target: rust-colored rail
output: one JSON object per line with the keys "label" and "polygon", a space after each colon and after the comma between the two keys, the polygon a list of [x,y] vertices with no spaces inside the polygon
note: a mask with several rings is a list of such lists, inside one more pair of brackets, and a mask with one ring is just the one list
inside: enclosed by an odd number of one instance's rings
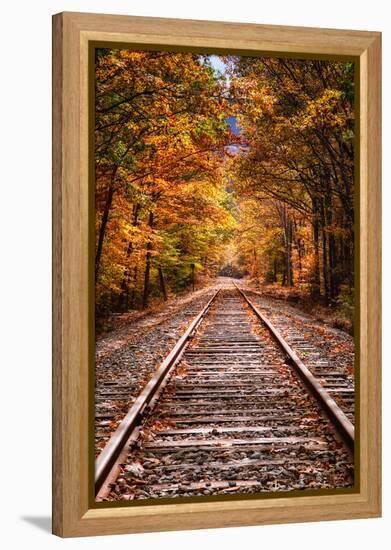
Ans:
{"label": "rust-colored rail", "polygon": [[[289,399],[281,389],[282,380],[273,389],[267,385],[275,375],[275,366],[262,365],[262,346],[255,336],[249,337],[250,325],[243,319],[244,311],[239,304],[242,299],[271,334],[303,382],[300,387],[314,396],[319,404],[319,409],[327,415],[349,449],[354,450],[354,428],[352,424],[317,378],[309,370],[266,316],[254,305],[241,288],[233,283],[238,295],[236,299],[228,296],[228,306],[221,306],[227,299],[225,294],[221,304],[218,299],[213,305],[211,323],[195,346],[188,347],[191,337],[209,311],[220,290],[216,292],[193,321],[140,394],[97,459],[95,491],[97,501],[108,499],[116,482],[122,471],[120,465],[129,463],[129,450],[141,436],[141,427],[148,418],[152,410],[159,416],[175,418],[175,429],[157,430],[155,436],[143,442],[142,453],[176,453],[179,448],[186,453],[189,448],[213,454],[216,449],[234,449],[239,447],[246,452],[259,446],[263,453],[269,444],[290,445],[295,452],[298,443],[304,444],[309,452],[314,445],[320,448],[327,443],[322,438],[322,429],[300,439],[295,422],[291,425],[279,424],[276,429],[285,433],[263,437],[263,431],[272,431],[270,411],[291,418],[291,413],[279,407],[269,410],[261,403],[266,395],[270,395],[272,400]],[[176,367],[185,358],[188,362],[189,376],[184,380],[171,380]],[[156,483],[157,474],[152,491],[165,493],[173,484]],[[260,408],[265,426],[247,424],[259,421],[258,409],[254,411],[253,404]],[[171,399],[179,400],[179,411],[171,412]],[[261,379],[261,389],[255,390],[253,377]],[[183,486],[197,492],[198,484],[193,482]],[[228,408],[237,406],[239,411],[227,416]],[[165,396],[164,390],[167,385],[176,391]],[[225,480],[222,487],[228,490],[233,481]],[[292,396],[296,396],[294,384],[288,385]],[[218,403],[218,411],[210,406],[215,399]],[[187,457],[184,462],[190,469],[192,459]],[[235,470],[238,466],[236,457],[231,465]],[[257,459],[250,456],[249,468]],[[199,435],[212,434],[210,440]],[[249,404],[249,408],[243,411],[243,403]],[[173,469],[174,464],[159,467]],[[231,438],[231,432],[237,433],[239,437]],[[195,382],[196,373],[200,373],[200,379]],[[254,433],[251,438],[246,437],[246,433]],[[235,481],[242,487],[242,482],[239,478]],[[277,459],[271,456],[271,465]],[[216,441],[216,434],[223,437]],[[302,457],[296,457],[296,461],[302,461]]]}
{"label": "rust-colored rail", "polygon": [[195,318],[171,351],[163,361],[156,372],[144,388],[126,415],[123,419],[103,450],[98,457],[95,464],[95,493],[97,496],[105,490],[104,484],[108,485],[108,480],[116,476],[113,472],[120,461],[119,460],[124,449],[127,449],[131,441],[137,439],[138,433],[138,429],[142,415],[148,410],[152,409],[156,401],[158,396],[165,385],[171,372],[182,356],[189,342],[190,338],[201,322],[221,289],[219,288],[201,311]]}
{"label": "rust-colored rail", "polygon": [[337,429],[343,439],[350,449],[354,450],[354,426],[327,391],[322,386],[315,376],[314,376],[288,344],[279,332],[270,321],[254,304],[248,297],[243,290],[234,283],[235,287],[243,297],[258,318],[268,329],[277,343],[284,352],[306,386],[317,399],[323,409]]}

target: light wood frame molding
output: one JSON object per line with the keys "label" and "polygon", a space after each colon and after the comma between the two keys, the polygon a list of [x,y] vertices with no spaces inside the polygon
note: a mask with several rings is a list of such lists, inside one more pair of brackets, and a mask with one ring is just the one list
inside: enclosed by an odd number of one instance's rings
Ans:
{"label": "light wood frame molding", "polygon": [[[381,97],[381,34],[377,32],[292,27],[75,13],[61,13],[53,16],[53,344],[53,532],[62,537],[185,529],[190,529],[323,520],[376,517],[381,514],[381,435],[380,421],[381,255],[380,247],[381,209]],[[159,504],[110,508],[94,508],[89,505],[88,472],[89,457],[88,435],[89,355],[88,328],[89,305],[88,252],[89,212],[88,207],[88,50],[90,41],[101,41],[150,45],[250,51],[264,56],[271,52],[284,54],[345,55],[357,57],[360,73],[360,154],[359,165],[360,187],[359,253],[360,263],[360,377],[359,446],[360,487],[357,493],[308,496],[230,500],[214,502]]]}

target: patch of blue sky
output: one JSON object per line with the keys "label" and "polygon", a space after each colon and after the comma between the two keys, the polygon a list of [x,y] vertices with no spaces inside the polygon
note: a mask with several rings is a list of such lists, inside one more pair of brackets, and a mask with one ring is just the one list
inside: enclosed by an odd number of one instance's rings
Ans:
{"label": "patch of blue sky", "polygon": [[225,75],[226,71],[226,65],[220,56],[216,55],[210,55],[209,58],[211,65],[215,71],[223,75]]}
{"label": "patch of blue sky", "polygon": [[230,83],[230,78],[227,72],[227,67],[226,65],[220,56],[216,55],[209,55],[209,60],[212,67],[216,73],[224,77],[226,81],[227,85],[231,84]]}
{"label": "patch of blue sky", "polygon": [[233,145],[229,145],[226,147],[229,152],[233,154],[235,154],[239,153],[241,149],[238,145],[234,144]]}
{"label": "patch of blue sky", "polygon": [[240,134],[240,130],[237,125],[237,120],[235,116],[229,116],[227,120],[228,123],[232,132],[237,136],[241,135]]}
{"label": "patch of blue sky", "polygon": [[[228,87],[231,81],[227,72],[227,67],[221,57],[217,55],[209,55],[208,58],[211,65],[215,73],[225,78]],[[237,121],[235,116],[229,116],[227,120],[231,130],[236,136],[240,136],[240,130],[237,125]],[[240,149],[237,145],[231,145],[226,148],[232,153],[238,153]]]}

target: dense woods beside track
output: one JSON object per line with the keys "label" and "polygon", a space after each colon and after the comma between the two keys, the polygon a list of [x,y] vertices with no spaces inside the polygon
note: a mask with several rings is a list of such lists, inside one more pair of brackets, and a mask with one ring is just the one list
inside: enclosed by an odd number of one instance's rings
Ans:
{"label": "dense woods beside track", "polygon": [[165,300],[169,294],[192,286],[194,281],[221,273],[246,275],[262,283],[296,289],[313,300],[340,308],[348,316],[353,310],[354,280],[354,64],[342,62],[202,55],[185,53],[98,50],[96,60],[95,129],[96,178],[96,239],[95,270],[97,315],[148,306],[152,295]]}

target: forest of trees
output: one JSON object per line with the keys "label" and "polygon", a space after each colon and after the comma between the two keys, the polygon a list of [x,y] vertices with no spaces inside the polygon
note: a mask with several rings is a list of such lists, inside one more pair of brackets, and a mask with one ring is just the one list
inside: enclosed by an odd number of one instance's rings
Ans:
{"label": "forest of trees", "polygon": [[247,275],[259,283],[292,287],[325,304],[353,303],[354,273],[354,64],[330,61],[202,55],[198,54],[118,50],[97,50],[96,62],[95,150],[96,154],[96,239],[95,272],[97,314],[148,307],[152,295],[166,300],[168,295],[190,287],[197,280],[230,272]]}

